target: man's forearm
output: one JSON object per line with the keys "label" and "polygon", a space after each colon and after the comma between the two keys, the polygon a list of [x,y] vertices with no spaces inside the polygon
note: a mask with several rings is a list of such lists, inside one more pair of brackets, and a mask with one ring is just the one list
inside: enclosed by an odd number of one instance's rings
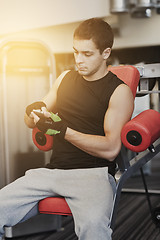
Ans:
{"label": "man's forearm", "polygon": [[68,127],[65,135],[65,139],[71,143],[85,152],[86,152],[94,156],[106,159],[110,161],[114,160],[118,153],[119,153],[121,146],[121,141],[117,139],[116,142],[110,141],[112,140],[105,136],[94,135],[86,134],[78,132],[69,128]]}

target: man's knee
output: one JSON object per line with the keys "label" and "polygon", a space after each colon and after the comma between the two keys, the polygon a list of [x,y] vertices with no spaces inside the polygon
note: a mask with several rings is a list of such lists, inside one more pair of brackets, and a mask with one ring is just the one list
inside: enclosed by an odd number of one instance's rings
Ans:
{"label": "man's knee", "polygon": [[77,235],[83,239],[82,235],[83,236],[87,236],[91,238],[89,239],[104,239],[102,236],[106,235],[107,236],[108,234],[108,238],[105,239],[110,239],[111,239],[112,229],[111,231],[109,224],[110,226],[110,221],[108,216],[103,214],[103,215],[90,214],[86,214],[83,220],[80,224],[77,224],[75,230]]}

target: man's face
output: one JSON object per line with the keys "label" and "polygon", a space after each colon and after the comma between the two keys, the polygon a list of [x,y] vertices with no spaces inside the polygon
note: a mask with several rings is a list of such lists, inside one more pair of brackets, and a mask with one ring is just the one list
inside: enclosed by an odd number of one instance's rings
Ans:
{"label": "man's face", "polygon": [[90,80],[95,80],[94,77],[97,78],[99,74],[98,73],[102,71],[102,69],[106,68],[106,60],[104,60],[103,56],[103,52],[101,55],[99,49],[98,50],[95,44],[91,39],[89,40],[84,40],[74,39],[73,43],[74,55],[77,69],[80,75],[82,75],[85,79]]}

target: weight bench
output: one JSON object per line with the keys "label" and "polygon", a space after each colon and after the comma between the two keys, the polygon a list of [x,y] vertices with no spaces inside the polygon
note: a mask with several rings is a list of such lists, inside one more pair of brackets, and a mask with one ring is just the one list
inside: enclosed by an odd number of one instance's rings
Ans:
{"label": "weight bench", "polygon": [[[121,137],[123,145],[122,148],[121,153],[117,161],[117,171],[115,177],[117,184],[114,199],[112,212],[110,220],[110,227],[114,230],[118,206],[120,198],[121,192],[125,182],[139,169],[140,169],[157,154],[160,152],[160,113],[154,110],[150,109],[141,113],[137,116],[131,120],[124,126],[122,130]],[[70,209],[67,203],[63,197],[49,197],[44,199],[39,202],[39,212],[41,216],[50,215],[67,215],[71,216],[72,214]],[[129,66],[123,66],[111,67],[108,69],[115,74],[127,84],[131,88],[134,98],[136,95],[137,87],[139,83],[140,75],[138,70],[135,67],[127,65]],[[51,149],[52,142],[53,140],[51,136],[44,134],[43,137],[39,130],[35,128],[33,131],[33,140],[37,147],[43,151],[47,151]],[[23,230],[17,230],[17,225],[12,227],[5,227],[5,237],[14,237],[19,236],[24,234]],[[125,152],[126,148],[136,153],[136,156],[132,159],[130,161]],[[41,227],[41,231],[47,231],[56,230],[49,226],[49,221],[46,229]],[[30,229],[26,234],[32,234],[39,230],[32,229],[30,224]],[[61,229],[60,221],[57,225],[57,230]],[[41,144],[45,141],[45,145]],[[146,191],[147,194],[147,188]]]}

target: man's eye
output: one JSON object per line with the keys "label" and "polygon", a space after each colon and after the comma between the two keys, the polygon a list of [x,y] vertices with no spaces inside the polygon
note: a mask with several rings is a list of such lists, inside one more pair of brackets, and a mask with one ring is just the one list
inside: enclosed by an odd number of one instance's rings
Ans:
{"label": "man's eye", "polygon": [[89,57],[90,56],[93,54],[89,53],[85,53],[85,56]]}

